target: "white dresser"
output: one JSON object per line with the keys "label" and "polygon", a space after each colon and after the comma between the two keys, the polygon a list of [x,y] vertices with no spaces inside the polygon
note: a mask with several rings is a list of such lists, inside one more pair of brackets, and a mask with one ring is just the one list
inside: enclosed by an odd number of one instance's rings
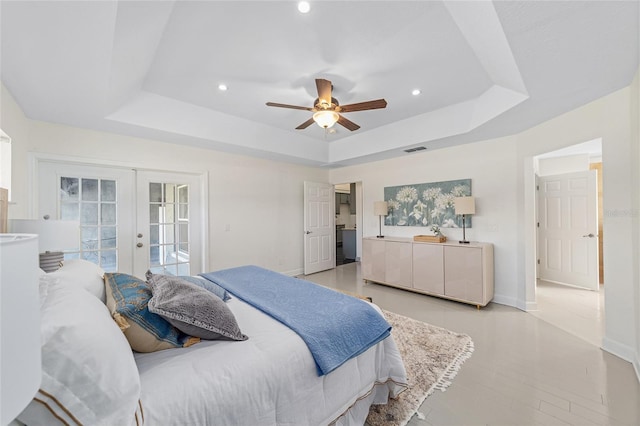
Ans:
{"label": "white dresser", "polygon": [[493,244],[474,242],[468,244],[460,244],[456,242],[435,243],[417,242],[410,238],[388,237],[383,238],[367,237],[363,239],[362,263],[362,275],[364,280],[375,282],[413,291],[476,305],[478,307],[485,306],[492,300],[494,292]]}

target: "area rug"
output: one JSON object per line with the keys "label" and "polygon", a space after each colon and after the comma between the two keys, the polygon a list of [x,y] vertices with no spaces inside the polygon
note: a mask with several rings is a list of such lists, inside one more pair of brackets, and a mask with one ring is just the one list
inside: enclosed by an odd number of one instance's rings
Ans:
{"label": "area rug", "polygon": [[474,349],[473,342],[468,335],[457,333],[384,310],[385,316],[393,328],[391,333],[397,345],[404,362],[408,380],[409,387],[396,398],[385,405],[375,405],[371,406],[367,420],[367,424],[373,426],[403,426],[407,424],[427,397],[435,390],[445,391],[451,383],[464,361],[470,357]]}

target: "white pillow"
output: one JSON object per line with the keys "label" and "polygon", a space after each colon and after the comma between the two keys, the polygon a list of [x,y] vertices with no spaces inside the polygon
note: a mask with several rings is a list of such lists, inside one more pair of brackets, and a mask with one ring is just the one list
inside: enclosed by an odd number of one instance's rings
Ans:
{"label": "white pillow", "polygon": [[102,425],[135,425],[141,388],[139,375],[131,349],[125,337],[111,317],[106,306],[82,288],[65,285],[47,275],[47,289],[41,311],[42,367],[42,380],[40,388],[34,399],[17,418],[28,425],[57,424],[60,418],[69,424]]}
{"label": "white pillow", "polygon": [[82,259],[73,259],[69,260],[65,260],[61,268],[47,275],[58,278],[63,284],[81,287],[97,297],[105,304],[106,299],[105,286],[103,277],[105,272],[101,267],[89,261]]}

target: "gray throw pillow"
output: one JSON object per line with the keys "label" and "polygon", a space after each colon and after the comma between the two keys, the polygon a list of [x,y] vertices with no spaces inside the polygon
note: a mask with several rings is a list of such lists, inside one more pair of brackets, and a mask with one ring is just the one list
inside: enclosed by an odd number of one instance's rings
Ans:
{"label": "gray throw pillow", "polygon": [[178,329],[187,334],[209,340],[217,339],[242,341],[248,339],[241,331],[233,314],[223,300],[203,288],[177,277],[147,273],[147,282],[152,291],[152,296],[148,303],[148,310],[161,316]]}
{"label": "gray throw pillow", "polygon": [[179,278],[197,285],[209,291],[219,297],[224,301],[227,302],[231,297],[227,291],[223,288],[212,282],[202,277],[196,276],[179,276]]}

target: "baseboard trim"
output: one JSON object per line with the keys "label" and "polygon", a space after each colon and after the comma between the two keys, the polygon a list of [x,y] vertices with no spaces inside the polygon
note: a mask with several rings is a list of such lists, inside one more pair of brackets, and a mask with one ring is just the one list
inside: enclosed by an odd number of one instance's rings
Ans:
{"label": "baseboard trim", "polygon": [[296,276],[303,275],[304,273],[304,269],[302,268],[298,268],[298,269],[287,271],[283,271],[279,272],[281,273],[288,276]]}
{"label": "baseboard trim", "polygon": [[526,302],[525,305],[525,309],[527,312],[532,311],[536,311],[538,310],[538,306],[537,302]]}
{"label": "baseboard trim", "polygon": [[494,294],[494,296],[492,300],[493,303],[496,303],[508,306],[514,307],[519,309],[516,299],[512,297],[500,295],[498,294]]}
{"label": "baseboard trim", "polygon": [[640,384],[640,354],[628,346],[615,341],[608,338],[604,336],[602,344],[602,349],[622,359],[631,363],[634,369],[638,381]]}
{"label": "baseboard trim", "polygon": [[636,369],[636,374],[638,374],[638,369],[637,364],[638,360],[636,352],[630,347],[615,341],[605,336],[602,342],[602,349],[620,358],[633,364]]}

